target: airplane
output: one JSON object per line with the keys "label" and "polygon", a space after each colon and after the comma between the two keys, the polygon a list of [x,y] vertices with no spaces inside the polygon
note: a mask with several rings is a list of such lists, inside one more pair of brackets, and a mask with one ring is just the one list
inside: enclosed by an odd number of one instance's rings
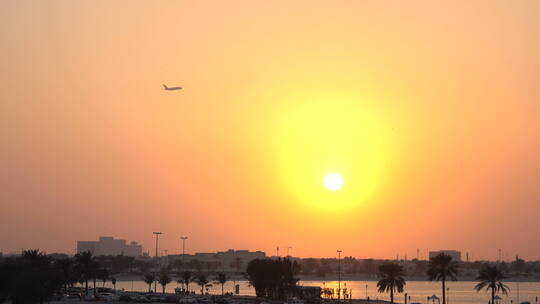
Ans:
{"label": "airplane", "polygon": [[163,89],[166,90],[172,91],[175,90],[180,90],[183,88],[181,87],[167,87],[164,83],[163,85]]}

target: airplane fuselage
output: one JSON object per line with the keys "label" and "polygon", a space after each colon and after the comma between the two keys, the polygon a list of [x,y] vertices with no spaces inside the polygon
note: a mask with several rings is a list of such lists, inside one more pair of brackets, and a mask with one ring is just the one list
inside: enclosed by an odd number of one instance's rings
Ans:
{"label": "airplane fuselage", "polygon": [[181,87],[167,87],[164,83],[163,85],[163,89],[165,90],[172,91],[176,90],[180,90],[183,88]]}

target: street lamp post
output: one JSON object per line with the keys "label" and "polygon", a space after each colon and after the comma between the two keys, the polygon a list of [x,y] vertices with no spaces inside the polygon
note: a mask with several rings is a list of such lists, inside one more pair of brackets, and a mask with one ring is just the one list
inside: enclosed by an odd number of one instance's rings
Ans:
{"label": "street lamp post", "polygon": [[[156,263],[158,263],[158,243],[159,235],[163,234],[161,233],[163,232],[153,232],[153,233],[156,237],[156,246],[155,251]],[[154,292],[157,292],[157,280],[155,280],[154,283]]]}
{"label": "street lamp post", "polygon": [[517,286],[517,304],[521,303],[520,302],[520,293],[519,286],[519,282],[516,282]]}
{"label": "street lamp post", "polygon": [[234,290],[233,293],[237,295],[238,295],[237,290],[236,277],[236,273],[234,272],[234,268],[237,272],[239,269],[239,262],[236,257],[236,251],[237,250],[233,249],[233,270],[233,276],[232,274]]}
{"label": "street lamp post", "polygon": [[[181,236],[180,238],[182,241],[182,276],[184,275],[185,269],[185,242],[188,238],[189,237]],[[184,283],[182,279],[183,285],[182,283],[183,289],[186,282],[185,281]]]}
{"label": "street lamp post", "polygon": [[342,250],[337,250],[338,256],[338,302],[340,302],[341,290],[341,264],[340,259]]}
{"label": "street lamp post", "polygon": [[368,284],[365,285],[366,295],[366,301],[368,298]]}

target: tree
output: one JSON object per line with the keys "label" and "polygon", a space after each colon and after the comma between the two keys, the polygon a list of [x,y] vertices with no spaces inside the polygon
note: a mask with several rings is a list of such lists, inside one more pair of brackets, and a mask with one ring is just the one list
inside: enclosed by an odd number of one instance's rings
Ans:
{"label": "tree", "polygon": [[430,281],[442,281],[442,303],[446,304],[446,280],[449,279],[453,281],[457,280],[458,267],[457,262],[453,261],[451,256],[442,253],[430,259],[428,266],[427,275]]}
{"label": "tree", "polygon": [[196,283],[201,287],[201,295],[204,294],[204,288],[209,282],[207,278],[204,274],[199,274],[195,279]]}
{"label": "tree", "polygon": [[379,266],[379,275],[381,276],[381,280],[378,281],[377,286],[380,293],[386,292],[390,292],[390,300],[392,304],[394,303],[394,292],[402,293],[406,284],[405,280],[403,277],[405,274],[402,266],[395,263],[386,263]]}
{"label": "tree", "polygon": [[22,304],[43,303],[52,299],[54,293],[62,287],[64,281],[62,272],[52,261],[48,256],[38,250],[28,250],[23,252],[21,256],[3,260],[0,264],[0,299],[10,298],[13,304]]}
{"label": "tree", "polygon": [[289,291],[295,287],[298,281],[296,277],[300,270],[300,266],[296,261],[291,262],[288,258],[275,260],[269,259],[256,259],[249,262],[247,267],[246,278],[254,288],[258,297],[268,297],[274,299],[283,299],[285,296],[287,291]]}
{"label": "tree", "polygon": [[64,292],[67,293],[67,289],[69,285],[71,285],[76,281],[74,267],[74,263],[72,259],[68,258],[64,258],[56,261],[55,260],[55,264],[56,268],[60,270],[62,274],[63,278],[61,279],[63,280]]}
{"label": "tree", "polygon": [[506,278],[505,273],[498,267],[485,264],[479,271],[477,278],[475,279],[480,282],[473,288],[478,292],[483,289],[491,290],[491,304],[495,304],[495,297],[496,293],[501,292],[507,296],[509,290],[508,286],[501,281]]}
{"label": "tree", "polygon": [[226,273],[222,272],[218,273],[215,279],[216,283],[222,284],[221,285],[222,297],[224,294],[224,285],[228,280],[229,279]]}
{"label": "tree", "polygon": [[147,273],[154,267],[153,263],[154,264],[152,260],[151,260],[147,257],[143,257],[143,258],[135,260],[134,259],[133,266],[136,268],[142,273]]}
{"label": "tree", "polygon": [[189,285],[193,280],[193,276],[191,271],[184,271],[182,274],[182,279],[178,281],[184,284],[186,284],[186,291],[189,292]]}
{"label": "tree", "polygon": [[135,265],[135,258],[130,256],[126,256],[122,254],[112,257],[111,258],[111,271],[112,273],[116,273],[127,272],[131,267],[132,269]]}
{"label": "tree", "polygon": [[93,279],[94,283],[94,293],[95,291],[95,280],[97,275],[97,271],[99,267],[99,263],[95,259],[91,251],[85,251],[75,254],[75,260],[76,266],[81,276],[85,283],[85,289],[86,295],[88,292],[88,281]]}
{"label": "tree", "polygon": [[108,279],[109,279],[109,272],[108,270],[104,268],[100,268],[98,271],[97,276],[103,283],[103,287],[105,287],[105,284]]}
{"label": "tree", "polygon": [[166,289],[166,285],[170,283],[172,281],[171,279],[165,270],[162,270],[162,271],[158,279],[159,284],[162,286],[163,294],[164,294]]}
{"label": "tree", "polygon": [[145,283],[149,285],[149,292],[152,292],[152,284],[153,284],[155,280],[155,276],[151,274],[146,274],[143,279]]}

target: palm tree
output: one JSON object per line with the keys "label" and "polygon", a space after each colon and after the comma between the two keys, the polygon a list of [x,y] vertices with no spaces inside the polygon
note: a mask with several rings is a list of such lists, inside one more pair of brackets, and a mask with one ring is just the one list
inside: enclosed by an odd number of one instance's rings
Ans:
{"label": "palm tree", "polygon": [[163,293],[164,295],[165,293],[167,283],[168,284],[172,281],[170,277],[168,275],[166,271],[162,271],[158,279],[158,281],[162,287]]}
{"label": "palm tree", "polygon": [[85,283],[85,289],[86,295],[88,292],[88,284],[89,280],[94,279],[94,293],[95,291],[95,280],[97,269],[100,268],[91,251],[85,251],[75,254],[75,260],[76,266],[81,275],[81,277]]}
{"label": "palm tree", "polygon": [[506,295],[507,295],[510,288],[501,281],[506,278],[504,273],[501,269],[496,266],[484,265],[479,271],[477,278],[475,279],[480,282],[473,288],[478,292],[485,288],[487,292],[487,290],[491,289],[491,304],[495,304],[495,296],[499,291]]}
{"label": "palm tree", "polygon": [[451,256],[442,253],[432,258],[431,257],[428,267],[427,274],[430,281],[442,281],[442,303],[446,304],[446,280],[449,279],[453,281],[457,281],[457,277],[458,267],[457,262],[453,261]]}
{"label": "palm tree", "polygon": [[378,281],[377,286],[380,293],[386,292],[390,292],[390,300],[392,304],[394,303],[394,290],[401,294],[404,290],[406,283],[403,277],[405,275],[404,270],[402,266],[395,263],[386,263],[379,266],[379,274],[382,278]]}
{"label": "palm tree", "polygon": [[117,281],[115,277],[111,277],[110,279],[113,286],[113,289],[116,289],[116,283]]}
{"label": "palm tree", "polygon": [[219,273],[218,273],[216,278],[215,279],[216,283],[217,283],[221,284],[222,294],[223,297],[224,293],[224,285],[228,280],[229,278],[226,273],[222,272],[221,272]]}
{"label": "palm tree", "polygon": [[103,285],[102,287],[106,287],[105,286],[106,281],[109,279],[109,272],[108,270],[104,268],[100,268],[98,271],[98,276],[101,281],[102,279]]}
{"label": "palm tree", "polygon": [[199,274],[196,278],[195,280],[200,287],[201,285],[201,295],[205,294],[204,293],[204,288],[209,282],[205,275],[203,274]]}
{"label": "palm tree", "polygon": [[190,271],[184,271],[182,275],[182,280],[180,281],[184,284],[186,284],[186,292],[190,293],[189,292],[189,285],[193,280],[192,272]]}
{"label": "palm tree", "polygon": [[153,284],[155,280],[155,276],[151,274],[146,274],[143,279],[145,283],[149,285],[149,292],[152,292],[152,284]]}
{"label": "palm tree", "polygon": [[68,285],[73,284],[73,283],[76,279],[75,278],[73,260],[69,258],[63,258],[65,259],[60,259],[55,262],[57,266],[61,271],[63,275],[63,279],[64,291],[66,294],[67,292]]}

